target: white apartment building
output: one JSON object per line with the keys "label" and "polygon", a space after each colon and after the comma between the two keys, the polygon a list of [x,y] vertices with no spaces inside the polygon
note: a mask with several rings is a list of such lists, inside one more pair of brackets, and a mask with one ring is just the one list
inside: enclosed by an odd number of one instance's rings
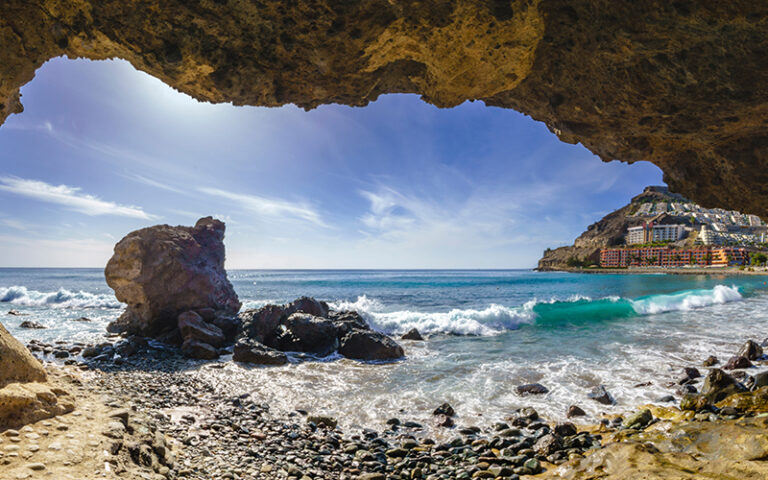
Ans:
{"label": "white apartment building", "polygon": [[718,243],[718,235],[713,230],[704,225],[703,224],[699,233],[698,241],[705,245],[712,245]]}
{"label": "white apartment building", "polygon": [[628,228],[626,243],[629,245],[652,242],[677,241],[681,239],[685,236],[685,226],[680,224],[670,225],[660,225],[646,224],[646,225]]}

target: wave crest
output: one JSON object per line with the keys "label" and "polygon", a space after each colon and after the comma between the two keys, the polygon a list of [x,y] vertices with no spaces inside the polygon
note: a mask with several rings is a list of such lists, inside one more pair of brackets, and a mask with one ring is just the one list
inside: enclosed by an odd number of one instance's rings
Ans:
{"label": "wave crest", "polygon": [[632,302],[634,308],[637,313],[641,315],[657,314],[672,311],[688,311],[693,309],[731,302],[740,301],[743,297],[736,286],[718,285],[711,289],[705,289],[685,291],[672,294],[662,295],[656,295],[638,298]]}
{"label": "wave crest", "polygon": [[691,290],[668,294],[653,295],[633,300],[615,296],[593,299],[586,296],[574,295],[565,300],[554,299],[546,300],[532,299],[520,306],[506,307],[495,303],[481,309],[453,309],[448,312],[423,312],[407,310],[388,311],[381,301],[363,295],[352,301],[331,302],[330,306],[336,310],[354,310],[363,315],[373,328],[391,334],[399,334],[417,327],[420,332],[430,334],[450,334],[490,336],[517,329],[526,324],[550,325],[565,322],[593,322],[678,311],[685,311],[739,300],[743,298],[737,287],[733,286],[718,285],[711,289]]}
{"label": "wave crest", "polygon": [[8,303],[13,305],[26,306],[45,306],[57,308],[121,308],[124,306],[112,295],[98,294],[82,291],[73,292],[62,288],[54,292],[42,292],[34,290],[30,290],[23,286],[13,286],[5,288],[0,287],[0,303]]}

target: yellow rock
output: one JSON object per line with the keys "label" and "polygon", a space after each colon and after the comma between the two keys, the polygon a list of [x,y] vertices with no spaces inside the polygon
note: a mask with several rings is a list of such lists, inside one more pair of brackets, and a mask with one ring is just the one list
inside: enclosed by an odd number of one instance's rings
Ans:
{"label": "yellow rock", "polygon": [[732,395],[722,401],[717,403],[716,406],[720,408],[727,407],[733,407],[743,411],[749,412],[760,413],[768,412],[768,386],[762,387],[753,392],[745,392]]}
{"label": "yellow rock", "polygon": [[17,428],[23,425],[43,419],[50,418],[74,410],[74,401],[63,390],[55,389],[58,393],[54,392],[49,385],[41,383],[14,383],[0,389],[0,430],[8,428]]}
{"label": "yellow rock", "polygon": [[658,418],[664,420],[668,420],[674,422],[680,422],[690,420],[695,416],[695,412],[691,411],[682,411],[676,407],[668,407],[649,404],[639,408],[650,410],[654,418]]}
{"label": "yellow rock", "polygon": [[26,348],[8,332],[2,324],[0,324],[0,389],[10,383],[21,382],[45,382],[47,378],[45,371],[43,367],[38,360],[34,358]]}
{"label": "yellow rock", "polygon": [[547,471],[539,477],[566,480],[624,480],[631,479],[654,480],[698,480],[702,479],[761,480],[768,478],[768,465],[764,460],[768,455],[768,418],[749,418],[738,421],[690,422],[679,424],[663,422],[665,431],[646,431],[629,441],[612,443],[582,459],[574,459],[565,464]]}

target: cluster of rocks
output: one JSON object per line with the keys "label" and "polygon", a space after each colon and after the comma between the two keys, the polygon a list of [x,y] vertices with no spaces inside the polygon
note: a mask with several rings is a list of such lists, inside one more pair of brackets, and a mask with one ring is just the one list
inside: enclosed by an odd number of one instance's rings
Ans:
{"label": "cluster of rocks", "polygon": [[375,360],[393,360],[403,357],[404,353],[402,347],[389,337],[371,329],[363,318],[357,312],[351,311],[338,312],[330,310],[327,304],[308,297],[303,297],[286,305],[269,305],[259,309],[246,311],[240,314],[241,328],[238,339],[234,346],[233,360],[261,364],[282,364],[287,362],[286,351],[306,353],[322,357],[336,352],[348,358],[370,361]]}
{"label": "cluster of rocks", "polygon": [[[214,359],[231,352],[236,361],[273,365],[285,364],[289,361],[284,352],[301,352],[323,357],[335,352],[347,357],[362,360],[393,360],[403,356],[403,350],[395,341],[381,333],[372,330],[357,312],[332,312],[326,303],[304,297],[285,305],[270,305],[238,314],[241,305],[224,269],[225,250],[223,242],[225,227],[221,221],[208,217],[199,220],[194,227],[160,225],[132,232],[119,242],[105,270],[107,284],[114,289],[117,300],[127,304],[125,312],[107,328],[109,332],[152,338],[167,344],[179,346],[187,357],[199,359]],[[409,332],[409,337],[421,337],[417,332]]]}
{"label": "cluster of rocks", "polygon": [[[762,346],[753,340],[748,340],[741,348],[736,355],[730,358],[722,368],[712,368],[703,380],[700,390],[694,385],[703,379],[701,373],[696,368],[686,368],[685,373],[678,383],[685,388],[685,394],[680,404],[681,410],[697,412],[699,418],[705,418],[710,414],[718,414],[733,417],[741,416],[757,409],[755,403],[765,403],[762,397],[768,396],[768,370],[750,376],[744,369],[755,367],[751,362],[765,359]],[[704,364],[709,366],[719,363],[711,356]],[[726,373],[726,369],[732,373]]]}

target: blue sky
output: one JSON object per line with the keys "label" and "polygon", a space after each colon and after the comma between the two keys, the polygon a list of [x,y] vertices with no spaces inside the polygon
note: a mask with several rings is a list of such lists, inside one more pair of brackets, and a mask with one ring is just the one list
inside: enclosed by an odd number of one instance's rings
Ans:
{"label": "blue sky", "polygon": [[364,109],[333,105],[307,112],[292,106],[274,109],[200,103],[121,61],[94,61],[58,59],[48,62],[22,91],[25,113],[9,117],[0,130],[0,266],[104,266],[115,242],[131,230],[159,223],[192,224],[201,216],[212,215],[227,221],[227,267],[235,268],[532,268],[545,248],[564,245],[606,213],[625,204],[647,184],[661,184],[661,172],[650,163],[604,163],[581,146],[561,143],[544,125],[514,111],[485,107],[480,101],[442,110],[426,104],[414,95],[386,95]]}

